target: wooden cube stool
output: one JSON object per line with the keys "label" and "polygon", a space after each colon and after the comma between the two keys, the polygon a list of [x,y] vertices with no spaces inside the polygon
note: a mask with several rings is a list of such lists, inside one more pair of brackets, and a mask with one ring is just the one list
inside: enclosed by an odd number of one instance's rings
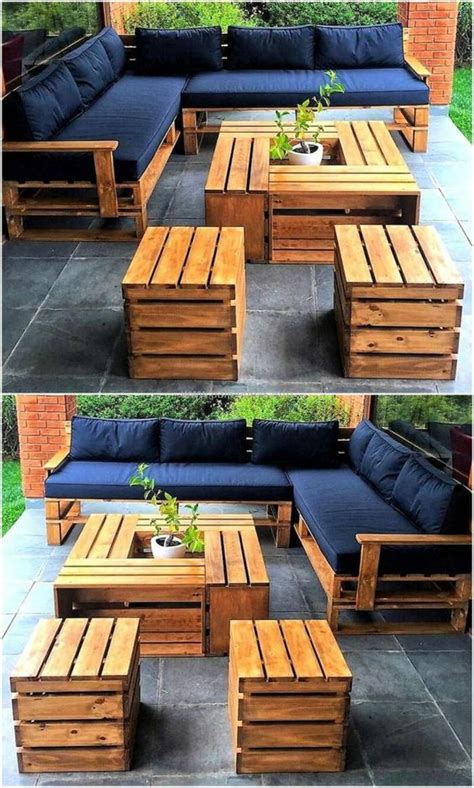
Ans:
{"label": "wooden cube stool", "polygon": [[19,772],[34,772],[124,771],[130,768],[140,700],[138,633],[139,619],[94,619],[77,618],[73,619],[44,619],[38,623],[11,676],[12,703]]}
{"label": "wooden cube stool", "polygon": [[244,234],[243,227],[153,227],[146,231],[122,283],[128,339],[129,370],[131,378],[168,379],[236,380],[242,349],[246,311],[245,284]]}
{"label": "wooden cube stool", "polygon": [[337,225],[335,229],[336,256],[334,310],[345,377],[361,378],[455,379],[462,307],[463,287],[461,278],[444,247],[435,229],[430,226],[374,225],[348,226]]}
{"label": "wooden cube stool", "polygon": [[237,773],[343,771],[345,766],[345,748],[352,676],[326,620],[265,620],[261,621],[232,621],[230,631],[229,685],[228,702]]}

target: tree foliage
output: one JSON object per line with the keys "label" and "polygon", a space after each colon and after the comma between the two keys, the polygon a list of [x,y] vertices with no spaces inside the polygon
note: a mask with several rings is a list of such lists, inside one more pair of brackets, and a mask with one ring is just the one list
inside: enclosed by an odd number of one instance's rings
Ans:
{"label": "tree foliage", "polygon": [[12,30],[45,28],[49,34],[58,33],[67,28],[79,26],[85,28],[87,33],[96,33],[99,27],[98,4],[94,2],[3,2],[2,7],[3,15],[2,28]]}
{"label": "tree foliage", "polygon": [[136,26],[172,28],[200,26],[221,26],[224,30],[230,25],[240,25],[251,24],[253,18],[245,14],[245,3],[223,2],[141,2],[124,14],[124,24],[126,32],[133,33]]}
{"label": "tree foliage", "polygon": [[376,410],[375,419],[378,426],[385,427],[393,420],[398,419],[409,421],[417,427],[424,427],[428,421],[468,423],[472,420],[472,413],[471,398],[467,396],[415,395],[386,395],[376,397]]}
{"label": "tree foliage", "polygon": [[19,450],[18,431],[15,395],[3,395],[2,400],[2,454],[3,458],[17,458],[19,455]]}

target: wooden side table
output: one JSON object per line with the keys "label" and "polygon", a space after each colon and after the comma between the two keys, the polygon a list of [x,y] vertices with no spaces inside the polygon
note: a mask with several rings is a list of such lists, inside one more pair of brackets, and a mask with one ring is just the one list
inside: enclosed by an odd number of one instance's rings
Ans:
{"label": "wooden side table", "polygon": [[230,633],[229,685],[228,702],[237,773],[344,771],[345,749],[352,676],[327,622],[322,620],[231,621]]}
{"label": "wooden side table", "polygon": [[152,535],[151,516],[94,514],[90,516],[54,584],[56,614],[64,617],[75,616],[107,617],[111,615],[140,617],[140,652],[142,657],[167,656],[196,656],[228,653],[229,621],[233,618],[267,617],[269,604],[269,581],[252,516],[223,519],[223,524],[200,522],[205,542],[204,555],[165,560],[152,558],[148,543]]}
{"label": "wooden side table", "polygon": [[462,308],[463,286],[461,278],[445,249],[435,229],[429,226],[362,226],[336,226],[336,251],[334,308],[345,377],[368,378],[455,379]]}
{"label": "wooden side table", "polygon": [[131,378],[236,380],[242,350],[246,311],[244,243],[244,233],[242,227],[153,227],[146,231],[122,283],[129,355],[129,370]]}
{"label": "wooden side table", "polygon": [[129,770],[140,703],[138,630],[139,618],[118,619],[108,618],[93,620],[78,618],[63,620],[58,618],[41,620],[35,628],[29,642],[10,677],[19,772],[68,772]]}

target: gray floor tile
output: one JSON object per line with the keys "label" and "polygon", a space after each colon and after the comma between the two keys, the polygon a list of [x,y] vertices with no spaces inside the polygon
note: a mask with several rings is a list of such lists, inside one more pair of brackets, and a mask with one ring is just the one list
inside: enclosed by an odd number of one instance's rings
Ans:
{"label": "gray floor tile", "polygon": [[4,304],[2,312],[2,357],[5,362],[22,336],[30,323],[36,312],[36,308],[26,309],[10,308]]}
{"label": "gray floor tile", "polygon": [[435,635],[422,635],[414,634],[412,635],[398,635],[397,639],[401,646],[408,652],[415,651],[426,651],[432,653],[438,651],[472,651],[472,641],[469,635],[457,634]]}
{"label": "gray floor tile", "polygon": [[352,692],[352,698],[356,700],[383,701],[387,703],[401,700],[422,702],[431,700],[419,675],[409,660],[403,652],[398,653],[373,651],[369,652],[357,651],[346,653],[346,658],[354,676]]}
{"label": "gray floor tile", "polygon": [[467,699],[460,702],[445,702],[439,703],[440,708],[463,745],[467,752],[472,756],[472,705],[471,700]]}
{"label": "gray floor tile", "polygon": [[44,582],[35,582],[19,608],[19,613],[24,614],[37,614],[46,617],[54,615],[54,605],[52,584]]}
{"label": "gray floor tile", "polygon": [[462,701],[470,694],[471,684],[471,654],[466,651],[459,651],[454,654],[449,652],[420,652],[407,652],[408,657],[436,701]]}
{"label": "gray floor tile", "polygon": [[407,769],[390,770],[376,769],[374,772],[375,785],[380,786],[386,785],[397,786],[405,785],[416,786],[452,786],[463,785],[468,786],[472,785],[472,774],[470,769],[457,769],[453,768],[447,769],[427,769]]}
{"label": "gray floor tile", "polygon": [[228,667],[228,658],[220,657],[190,658],[163,659],[162,678],[159,699],[159,703],[168,705],[182,704],[227,703]]}
{"label": "gray floor tile", "polygon": [[32,584],[32,581],[25,581],[21,582],[9,582],[8,585],[2,588],[2,612],[5,614],[15,614],[31,588]]}
{"label": "gray floor tile", "polygon": [[[464,767],[469,768],[469,760],[449,726],[439,712],[434,703],[392,702],[387,700],[383,702],[372,702],[352,703],[351,713],[371,768],[375,770],[447,769]],[[386,683],[390,681],[389,675]]]}
{"label": "gray floor tile", "polygon": [[65,258],[69,257],[75,250],[77,246],[77,242],[53,242],[18,240],[11,240],[3,244],[2,249],[2,254],[4,258],[29,258],[50,259],[54,257]]}
{"label": "gray floor tile", "polygon": [[84,258],[88,259],[101,257],[110,257],[118,259],[129,258],[130,260],[138,247],[139,241],[134,241],[112,242],[104,241],[80,242],[74,252],[71,259]]}
{"label": "gray floor tile", "polygon": [[69,257],[52,257],[46,260],[38,258],[25,258],[19,259],[6,256],[3,262],[2,270],[3,276],[3,286],[8,294],[8,306],[26,308],[30,309],[39,307],[66,265]]}
{"label": "gray floor tile", "polygon": [[443,187],[441,191],[451,209],[455,215],[458,221],[470,221],[472,214],[472,193],[471,189],[463,191],[456,187]]}
{"label": "gray floor tile", "polygon": [[450,208],[441,191],[435,188],[426,188],[421,190],[420,223],[431,223],[435,221],[455,221],[455,217]]}
{"label": "gray floor tile", "polygon": [[[3,653],[10,655],[20,655],[30,638],[37,623],[43,617],[43,613],[29,614],[18,613],[15,617],[12,623],[2,641]],[[47,617],[49,614],[45,612],[44,617]]]}
{"label": "gray floor tile", "polygon": [[441,237],[452,259],[457,261],[461,260],[472,261],[472,247],[458,222],[453,222],[437,221],[433,223]]}
{"label": "gray floor tile", "polygon": [[313,286],[313,267],[300,265],[247,264],[246,269],[247,291],[247,309],[263,310],[296,311],[315,309]]}
{"label": "gray floor tile", "polygon": [[44,303],[44,309],[63,309],[73,302],[77,309],[100,309],[106,307],[114,307],[122,310],[123,300],[121,289],[121,282],[130,264],[131,258],[105,256],[90,258],[72,258],[62,271],[49,293]]}
{"label": "gray floor tile", "polygon": [[384,652],[395,651],[400,651],[400,646],[395,637],[390,635],[338,635],[336,637],[339,644],[344,653],[352,652],[367,651],[371,652],[376,651]]}
{"label": "gray floor tile", "polygon": [[332,311],[334,304],[334,274],[333,267],[329,265],[321,265],[319,266],[313,266],[313,271],[315,291],[316,301],[316,308],[318,312],[322,312]]}

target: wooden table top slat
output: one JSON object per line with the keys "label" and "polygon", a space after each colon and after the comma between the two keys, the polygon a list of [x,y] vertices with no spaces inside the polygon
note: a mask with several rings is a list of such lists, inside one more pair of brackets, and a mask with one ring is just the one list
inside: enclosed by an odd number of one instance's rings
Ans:
{"label": "wooden table top slat", "polygon": [[294,671],[298,679],[317,678],[323,678],[323,673],[320,664],[314,650],[303,621],[299,620],[281,620],[280,624]]}
{"label": "wooden table top slat", "polygon": [[102,525],[106,518],[106,515],[100,514],[94,514],[89,516],[86,524],[79,536],[75,544],[69,553],[68,559],[81,558],[87,558],[96,540],[97,536],[101,529]]}
{"label": "wooden table top slat", "polygon": [[266,192],[268,188],[269,166],[270,156],[269,152],[270,142],[269,138],[258,137],[253,140],[253,148],[250,173],[249,188],[249,192]]}
{"label": "wooden table top slat", "polygon": [[255,622],[255,627],[259,645],[262,656],[264,670],[267,678],[271,679],[284,678],[291,679],[295,677],[291,664],[289,660],[278,621],[274,620],[260,620]]}
{"label": "wooden table top slat", "polygon": [[41,671],[41,679],[64,679],[69,677],[76,656],[80,647],[83,636],[88,625],[88,619],[78,618],[71,618],[65,620],[61,629],[56,637],[53,647]]}
{"label": "wooden table top slat", "polygon": [[204,571],[199,559],[188,559],[189,565],[162,566],[159,559],[135,559],[140,565],[131,564],[132,559],[127,563],[118,564],[104,563],[92,564],[90,558],[83,566],[67,563],[60,572],[63,577],[74,576],[78,578],[94,575],[108,576],[115,579],[119,574],[119,583],[126,578],[153,576],[159,577],[161,576],[168,577],[171,582],[176,578],[186,577],[193,578],[203,576]]}
{"label": "wooden table top slat", "polygon": [[208,585],[224,585],[226,580],[223,551],[222,549],[221,532],[217,530],[208,530],[204,532],[205,549],[204,553],[206,570],[206,580]]}
{"label": "wooden table top slat", "polygon": [[150,284],[154,286],[164,285],[174,287],[178,286],[183,269],[194,233],[194,227],[188,226],[175,226],[170,229],[168,236],[152,278]]}
{"label": "wooden table top slat", "polygon": [[248,620],[230,621],[230,632],[232,655],[232,660],[239,678],[252,679],[264,679],[265,675],[263,670],[253,622]]}
{"label": "wooden table top slat", "polygon": [[103,665],[101,674],[102,678],[126,678],[130,673],[132,665],[132,659],[134,652],[139,629],[139,619],[125,618],[120,618],[116,620],[114,629],[107,654]]}
{"label": "wooden table top slat", "polygon": [[62,619],[44,619],[38,622],[23,652],[15,666],[11,674],[12,679],[35,679],[40,673],[43,665],[49,654],[50,649],[60,628],[62,623]]}
{"label": "wooden table top slat", "polygon": [[361,225],[360,230],[367,252],[376,284],[403,284],[403,280],[385,233],[384,228],[379,225]]}
{"label": "wooden table top slat", "polygon": [[169,232],[169,227],[151,227],[146,230],[124,278],[122,282],[122,286],[146,286],[150,283],[164,244]]}
{"label": "wooden table top slat", "polygon": [[406,171],[408,168],[403,156],[397,147],[391,134],[387,133],[387,129],[384,121],[369,121],[369,127],[382,152],[387,165],[393,165],[403,167]]}
{"label": "wooden table top slat", "polygon": [[351,284],[355,283],[362,284],[373,284],[373,277],[366,256],[357,225],[335,225],[335,232],[344,279]]}
{"label": "wooden table top slat", "polygon": [[75,663],[71,672],[71,679],[77,679],[99,677],[104,656],[106,652],[114,622],[114,618],[103,618],[91,620]]}
{"label": "wooden table top slat", "polygon": [[213,192],[211,191],[219,192],[224,191],[226,186],[229,166],[231,160],[234,142],[232,137],[226,137],[221,134],[218,137],[214,151],[205,187],[206,191]]}
{"label": "wooden table top slat", "polygon": [[242,268],[244,259],[244,230],[240,227],[227,227],[222,229],[219,238],[210,280],[210,286],[228,286],[235,285],[239,276],[239,272]]}
{"label": "wooden table top slat", "polygon": [[108,557],[110,559],[127,559],[133,552],[133,546],[136,526],[138,519],[137,515],[126,515],[122,518],[122,522],[117,536],[109,552]]}
{"label": "wooden table top slat", "polygon": [[373,134],[368,122],[364,121],[353,121],[352,128],[367,165],[383,165],[387,163],[385,158],[376,139]]}
{"label": "wooden table top slat", "polygon": [[242,585],[246,584],[248,579],[238,531],[230,531],[228,532],[223,532],[222,536],[224,552],[224,557],[227,576],[227,583],[229,586],[236,585]]}
{"label": "wooden table top slat", "polygon": [[418,225],[413,227],[413,231],[416,237],[430,269],[438,285],[461,285],[463,281],[461,276],[451,259],[440,237],[435,228],[429,225]]}
{"label": "wooden table top slat", "polygon": [[107,558],[113,545],[115,539],[121,526],[123,517],[119,514],[111,514],[103,522],[98,532],[97,537],[89,552],[88,557],[93,558]]}
{"label": "wooden table top slat", "polygon": [[351,679],[352,675],[350,670],[335,638],[326,620],[306,620],[305,625],[309,634],[326,678],[329,679]]}
{"label": "wooden table top slat", "polygon": [[101,574],[99,567],[85,575],[71,574],[61,572],[55,582],[55,586],[86,588],[120,587],[161,586],[180,586],[201,587],[205,585],[205,574],[193,576],[188,573],[184,575],[174,574],[160,574],[156,572],[149,574],[139,571],[132,573],[124,574],[113,582],[110,574]]}
{"label": "wooden table top slat", "polygon": [[243,139],[236,139],[234,143],[234,149],[232,162],[232,166],[229,172],[227,183],[227,190],[232,191],[246,193],[248,186],[250,161],[252,141],[251,138],[245,138]]}
{"label": "wooden table top slat", "polygon": [[336,122],[336,132],[339,139],[342,154],[344,161],[347,165],[362,165],[366,164],[365,158],[361,150],[351,124],[346,122]]}
{"label": "wooden table top slat", "polygon": [[255,529],[242,529],[240,533],[241,541],[249,579],[251,585],[268,584],[269,580],[258,537]]}
{"label": "wooden table top slat", "polygon": [[419,246],[411,231],[410,227],[403,225],[386,226],[386,231],[391,243],[400,267],[402,271],[404,280],[407,285],[431,285],[435,284],[432,276],[420,252]]}
{"label": "wooden table top slat", "polygon": [[219,235],[219,228],[213,227],[197,227],[195,233],[184,270],[180,282],[181,286],[207,286],[211,271]]}

